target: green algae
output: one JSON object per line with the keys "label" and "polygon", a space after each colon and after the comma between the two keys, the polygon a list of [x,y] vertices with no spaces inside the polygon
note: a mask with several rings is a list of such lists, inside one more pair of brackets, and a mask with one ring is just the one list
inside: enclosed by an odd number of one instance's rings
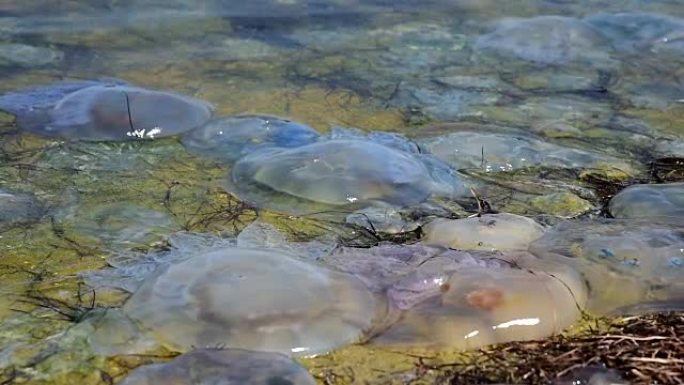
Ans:
{"label": "green algae", "polygon": [[541,213],[562,217],[574,217],[582,214],[592,209],[593,205],[586,200],[581,198],[574,194],[567,192],[559,192],[536,197],[530,200],[530,205]]}
{"label": "green algae", "polygon": [[664,136],[684,137],[684,103],[680,102],[664,110],[638,109],[628,109],[624,111],[627,115],[642,119],[659,133]]}
{"label": "green algae", "polygon": [[[223,165],[188,155],[175,139],[131,144],[104,144],[86,148],[26,134],[16,135],[12,116],[0,112],[0,182],[5,186],[33,192],[49,210],[44,218],[0,231],[0,278],[0,322],[0,383],[69,384],[109,384],[117,382],[130,370],[145,363],[165,360],[175,353],[161,350],[147,356],[97,357],[85,338],[89,329],[71,330],[103,308],[121,306],[126,296],[100,293],[92,304],[89,291],[84,292],[78,272],[105,267],[106,244],[81,232],[68,214],[72,209],[82,213],[116,201],[166,213],[179,229],[235,235],[256,217],[276,226],[290,241],[304,241],[331,234],[347,237],[354,229],[316,218],[289,216],[258,210],[226,193],[220,186],[229,169]],[[65,76],[97,78],[104,73],[146,86],[169,89],[201,97],[215,103],[218,115],[242,113],[272,114],[292,118],[324,131],[335,125],[416,134],[430,133],[425,125],[432,120],[417,109],[388,107],[387,102],[399,81],[397,60],[428,48],[451,59],[467,50],[467,37],[454,33],[451,46],[440,46],[444,26],[431,27],[436,46],[421,47],[422,40],[401,42],[404,36],[414,38],[424,24],[391,20],[397,27],[375,29],[374,41],[352,40],[352,51],[294,52],[265,42],[238,38],[230,21],[213,19],[135,27],[116,32],[97,30],[86,33],[57,33],[45,38],[68,50],[91,50],[104,59],[91,68],[87,59],[74,68],[16,72],[3,76],[0,92],[56,81]],[[531,122],[560,121],[559,126],[535,128],[544,136],[589,148],[613,147],[643,152],[648,134],[614,131],[610,126],[611,114],[622,106],[586,97],[577,102],[582,112],[544,107],[543,92],[580,91],[602,87],[600,74],[555,77],[514,68],[513,85],[522,90],[496,89],[502,93],[510,93],[515,97],[493,106],[477,106],[470,109],[479,120],[528,128]],[[598,190],[598,198],[586,193],[587,187],[597,190],[595,181],[615,185],[629,182],[644,175],[642,168],[607,164],[578,174],[541,169],[503,175],[477,175],[481,180],[494,185],[475,191],[497,210],[523,214],[547,214],[570,218],[592,208],[607,192]],[[444,372],[436,368],[457,361],[465,362],[478,353],[389,350],[371,346],[354,345],[320,357],[301,360],[322,384],[383,383],[432,383],[446,380]],[[623,113],[644,120],[659,135],[684,137],[682,106],[675,105],[663,111],[629,108]],[[462,4],[464,12],[494,16],[504,13],[531,17],[542,9],[525,1],[505,3],[469,1]],[[132,166],[114,171],[95,159],[110,152],[124,158],[137,154]],[[192,57],[205,36],[220,49],[235,51],[219,58]],[[0,11],[41,10],[48,4],[43,0],[16,2],[0,7]],[[450,67],[434,69],[436,74],[468,73],[457,63]],[[163,239],[163,230],[159,237],[138,242],[133,247],[144,250]],[[595,327],[595,321],[585,320],[567,335]],[[427,77],[429,71],[406,69],[409,77]],[[463,217],[467,212],[453,202],[442,202]],[[131,52],[156,47],[157,60],[150,60],[150,54]],[[76,1],[61,3],[63,9],[81,10]],[[668,9],[668,5],[647,5],[651,10]],[[453,24],[452,16],[438,16]]]}

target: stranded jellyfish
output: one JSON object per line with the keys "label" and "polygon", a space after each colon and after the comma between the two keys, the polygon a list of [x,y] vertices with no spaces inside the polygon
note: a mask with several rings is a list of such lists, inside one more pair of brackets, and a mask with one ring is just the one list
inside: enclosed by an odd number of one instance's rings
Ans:
{"label": "stranded jellyfish", "polygon": [[104,141],[111,140],[148,139],[176,135],[200,126],[208,121],[213,109],[208,103],[198,99],[169,92],[150,90],[115,81],[107,82],[84,81],[60,83],[8,93],[0,97],[0,108],[17,116],[17,127],[37,134],[73,140]]}
{"label": "stranded jellyfish", "polygon": [[397,144],[383,138],[379,141],[369,137],[365,139],[334,138],[303,146],[287,149],[267,149],[244,157],[236,163],[227,179],[228,188],[240,198],[260,206],[295,213],[314,212],[327,209],[361,208],[377,203],[403,207],[423,202],[432,195],[450,195],[463,194],[465,189],[462,180],[447,166],[429,156],[404,150]]}
{"label": "stranded jellyfish", "polygon": [[184,135],[182,139],[183,144],[190,152],[200,155],[227,161],[233,161],[258,149],[269,147],[277,147],[290,148],[312,143],[318,139],[319,135],[314,129],[305,125],[292,121],[275,117],[265,116],[247,116],[229,117],[215,120],[200,128],[191,131]]}
{"label": "stranded jellyfish", "polygon": [[306,370],[286,356],[280,354],[234,349],[221,350],[215,349],[200,349],[182,355],[167,363],[148,365],[137,368],[122,381],[119,385],[279,385],[315,385],[315,381]]}
{"label": "stranded jellyfish", "polygon": [[621,307],[641,304],[641,308],[647,308],[648,303],[682,299],[684,291],[684,233],[681,220],[673,220],[663,223],[635,219],[617,220],[562,222],[529,246],[531,252],[547,260],[558,259],[561,263],[571,266],[583,274],[589,285],[589,309],[604,314]]}
{"label": "stranded jellyfish", "polygon": [[531,242],[543,235],[543,228],[532,219],[512,214],[503,213],[499,214],[486,214],[481,216],[454,220],[448,219],[436,219],[423,227],[425,238],[424,242],[428,244],[440,245],[457,249],[474,250],[526,250]]}
{"label": "stranded jellyfish", "polygon": [[219,346],[277,352],[294,355],[310,355],[325,352],[345,344],[358,341],[376,315],[385,309],[360,281],[349,275],[306,262],[286,253],[271,249],[227,247],[191,257],[184,261],[161,267],[145,281],[124,306],[124,312],[139,322],[162,342],[180,350],[186,350],[195,347],[212,347]]}
{"label": "stranded jellyfish", "polygon": [[564,265],[539,259],[526,252],[467,252],[415,244],[410,246],[384,245],[368,249],[343,248],[322,261],[358,276],[373,290],[385,292],[394,315],[382,327],[376,328],[374,344],[433,347],[474,348],[488,344],[517,340],[536,339],[560,332],[576,320],[586,299],[586,289],[578,273]]}
{"label": "stranded jellyfish", "polygon": [[633,185],[626,188],[612,198],[609,205],[609,210],[612,215],[617,218],[663,218],[667,217],[680,218],[684,217],[684,183],[673,183],[669,184],[646,184]]}

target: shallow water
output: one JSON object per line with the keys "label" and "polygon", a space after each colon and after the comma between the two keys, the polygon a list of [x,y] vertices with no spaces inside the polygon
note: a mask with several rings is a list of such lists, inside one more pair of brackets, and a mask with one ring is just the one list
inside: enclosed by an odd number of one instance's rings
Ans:
{"label": "shallow water", "polygon": [[[629,185],[684,181],[684,9],[678,1],[434,0],[257,0],[90,1],[4,0],[0,5],[0,109],[0,148],[0,383],[10,378],[39,383],[106,383],[119,380],[144,361],[119,362],[118,341],[110,346],[88,342],[88,332],[99,328],[116,336],[129,336],[135,326],[95,321],[104,308],[119,309],[145,277],[169,250],[182,250],[182,261],[218,245],[240,243],[239,233],[257,217],[278,228],[282,234],[262,239],[262,232],[244,233],[241,239],[300,256],[309,263],[324,263],[335,248],[412,243],[424,238],[454,249],[521,249],[546,232],[531,250],[542,260],[548,257],[540,245],[555,245],[553,261],[566,263],[589,281],[588,310],[599,313],[604,310],[681,301],[682,255],[682,218],[681,184],[667,190],[633,187],[609,204],[610,198]],[[404,328],[415,339],[436,324],[443,336],[449,335],[449,311],[467,320],[461,309],[445,311],[433,301],[401,316],[388,335],[394,344]],[[483,212],[528,216],[532,233],[519,242],[516,224],[496,227],[474,218],[452,226],[476,226],[459,239],[445,222]],[[664,266],[616,267],[605,261],[638,259],[645,250],[657,250]],[[610,272],[612,285],[597,297],[596,288],[603,270]],[[448,345],[448,339],[433,333],[415,345]],[[354,139],[354,158],[334,149]],[[610,238],[581,232],[581,227],[610,230]],[[623,232],[637,244],[615,251]],[[150,342],[141,350],[179,349]],[[612,216],[625,218],[615,226],[597,220]],[[534,295],[519,294],[524,307],[536,300]],[[477,271],[496,285],[496,273]],[[512,289],[518,277],[498,280]],[[360,342],[373,338],[380,328],[376,325]],[[554,324],[566,326],[576,314],[570,316]],[[667,229],[666,240],[651,235]],[[331,163],[307,165],[308,158]],[[124,269],[110,276],[105,267]],[[141,265],[126,265],[134,255]],[[349,272],[349,265],[328,266]],[[272,278],[264,288],[281,285]],[[371,368],[393,365],[374,361]],[[433,234],[442,222],[445,234]],[[107,98],[98,94],[109,84]],[[555,326],[540,335],[559,332]],[[40,93],[24,91],[46,86]]]}

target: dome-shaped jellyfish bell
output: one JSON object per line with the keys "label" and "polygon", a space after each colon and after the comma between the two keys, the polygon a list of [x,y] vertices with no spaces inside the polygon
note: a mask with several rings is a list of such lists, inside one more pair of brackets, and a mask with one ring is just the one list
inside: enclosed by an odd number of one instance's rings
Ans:
{"label": "dome-shaped jellyfish bell", "polygon": [[119,82],[90,82],[68,82],[18,91],[0,96],[0,108],[16,115],[19,128],[36,134],[73,140],[102,141],[114,140],[147,139],[176,135],[203,125],[211,118],[212,106],[207,102],[194,98],[169,92],[150,90]]}
{"label": "dome-shaped jellyfish bell", "polygon": [[421,203],[433,194],[456,195],[466,190],[463,181],[445,165],[425,155],[411,153],[387,146],[369,139],[333,139],[288,149],[271,149],[258,151],[239,160],[226,180],[228,190],[244,200],[252,202],[257,206],[296,214],[317,212],[327,209],[339,210],[344,207],[364,207],[375,203],[388,204],[402,207]]}
{"label": "dome-shaped jellyfish bell", "polygon": [[142,366],[132,371],[119,385],[292,385],[315,385],[315,381],[306,370],[288,357],[280,354],[233,349],[222,350],[214,349],[200,349],[180,356],[169,362],[165,363]]}
{"label": "dome-shaped jellyfish bell", "polygon": [[187,350],[196,347],[224,347],[283,353],[290,355],[312,355],[325,352],[346,344],[358,341],[377,316],[383,316],[387,306],[372,294],[361,281],[352,276],[301,260],[293,255],[271,249],[227,247],[195,256],[182,262],[173,264],[149,277],[122,308],[130,317],[138,321],[162,343],[180,350]]}
{"label": "dome-shaped jellyfish bell", "polygon": [[567,267],[540,260],[525,252],[515,252],[503,254],[492,254],[492,258],[499,258],[512,263],[499,265],[493,264],[467,266],[456,270],[442,286],[442,294],[418,305],[405,312],[397,323],[372,341],[377,344],[402,345],[441,348],[471,349],[490,344],[543,338],[560,332],[577,320],[586,301],[586,288],[579,274]]}

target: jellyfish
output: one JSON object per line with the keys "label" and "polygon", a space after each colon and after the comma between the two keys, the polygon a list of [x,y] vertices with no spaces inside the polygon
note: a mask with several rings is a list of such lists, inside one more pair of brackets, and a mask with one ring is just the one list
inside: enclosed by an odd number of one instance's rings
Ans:
{"label": "jellyfish", "polygon": [[149,139],[177,135],[205,124],[211,118],[212,108],[207,102],[191,97],[164,91],[150,90],[125,83],[126,82],[113,81],[89,81],[67,82],[16,91],[0,96],[0,108],[15,115],[20,129],[44,136],[73,140],[96,141],[115,141],[139,139]]}

